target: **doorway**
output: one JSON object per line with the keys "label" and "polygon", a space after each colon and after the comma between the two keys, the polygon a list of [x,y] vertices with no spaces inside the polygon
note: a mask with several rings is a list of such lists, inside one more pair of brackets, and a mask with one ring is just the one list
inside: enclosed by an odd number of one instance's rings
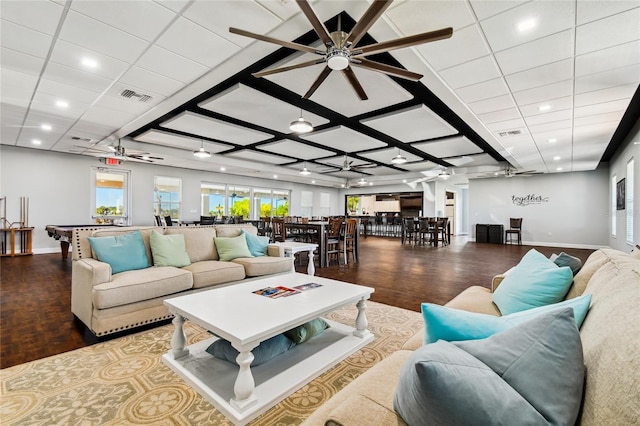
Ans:
{"label": "doorway", "polygon": [[451,234],[456,236],[456,227],[455,214],[456,210],[455,205],[455,192],[445,191],[445,207],[444,216],[448,217],[451,225]]}

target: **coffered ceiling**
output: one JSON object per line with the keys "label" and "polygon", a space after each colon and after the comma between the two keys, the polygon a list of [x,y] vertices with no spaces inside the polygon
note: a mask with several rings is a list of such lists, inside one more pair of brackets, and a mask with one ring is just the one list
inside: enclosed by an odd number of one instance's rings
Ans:
{"label": "coffered ceiling", "polygon": [[[1,30],[1,144],[103,157],[119,139],[127,152],[160,157],[156,164],[244,175],[331,186],[359,181],[384,184],[434,177],[442,169],[465,179],[489,176],[508,167],[521,172],[551,173],[592,170],[608,158],[638,118],[640,71],[640,0],[622,1],[396,0],[366,33],[361,46],[452,26],[452,38],[371,56],[373,60],[425,75],[417,83],[354,66],[355,74],[369,100],[360,100],[340,71],[333,71],[309,99],[302,98],[325,66],[321,64],[257,78],[251,73],[308,61],[315,56],[229,33],[229,26],[320,48],[319,38],[294,0],[210,0],[60,1],[1,0],[0,4]],[[370,1],[316,0],[312,7],[331,33],[340,27],[348,32],[370,7]],[[313,124],[315,131],[301,135],[289,130],[289,123],[301,117]],[[202,147],[213,156],[199,159],[192,153]],[[395,165],[390,160],[400,154],[409,162]],[[352,170],[342,170],[346,158]],[[312,174],[298,174],[305,166]]]}

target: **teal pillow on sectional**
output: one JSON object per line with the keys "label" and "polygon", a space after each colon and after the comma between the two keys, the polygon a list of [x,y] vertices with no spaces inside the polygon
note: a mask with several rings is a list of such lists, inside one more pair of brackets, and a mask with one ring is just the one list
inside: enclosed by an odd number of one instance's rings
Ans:
{"label": "teal pillow on sectional", "polygon": [[[252,352],[254,359],[250,366],[257,366],[268,361],[273,358],[287,351],[295,346],[295,343],[289,339],[283,334],[279,334],[260,343]],[[206,351],[217,358],[225,360],[236,364],[236,359],[239,353],[231,344],[230,342],[224,339],[218,339],[209,346]]]}
{"label": "teal pillow on sectional", "polygon": [[107,263],[111,266],[113,274],[129,270],[136,270],[150,267],[142,235],[137,229],[136,231],[114,236],[98,237],[88,237],[89,242],[93,251],[100,261]]}
{"label": "teal pillow on sectional", "polygon": [[297,344],[301,344],[315,336],[320,334],[330,327],[328,323],[322,318],[317,318],[285,332],[284,334],[292,341]]}
{"label": "teal pillow on sectional", "polygon": [[408,425],[542,425],[575,424],[579,412],[584,381],[584,364],[581,340],[570,308],[544,314],[486,339],[451,343],[443,341],[423,346],[412,353],[402,367],[394,396],[394,409]]}
{"label": "teal pillow on sectional", "polygon": [[591,300],[591,293],[585,295],[557,303],[527,310],[500,317],[470,312],[429,303],[422,303],[422,312],[425,324],[425,344],[436,342],[437,340],[456,341],[483,339],[537,317],[552,311],[569,307],[573,308],[576,325],[580,328],[588,312]]}
{"label": "teal pillow on sectional", "polygon": [[573,280],[573,274],[569,267],[560,267],[532,248],[511,271],[507,274],[502,282],[493,294],[492,298],[502,314],[505,315],[537,307],[559,302],[564,298]]}
{"label": "teal pillow on sectional", "polygon": [[186,250],[184,235],[180,234],[163,235],[154,230],[150,236],[150,243],[154,265],[157,266],[166,266],[183,267],[191,264],[189,257]]}
{"label": "teal pillow on sectional", "polygon": [[242,234],[236,237],[218,237],[214,238],[216,247],[220,261],[230,261],[234,259],[244,257],[244,258],[253,257],[249,250],[246,239]]}
{"label": "teal pillow on sectional", "polygon": [[241,230],[241,234],[243,234],[246,239],[247,245],[250,252],[252,256],[256,257],[265,256],[267,255],[269,241],[269,237],[265,236],[261,236],[249,234],[245,230]]}

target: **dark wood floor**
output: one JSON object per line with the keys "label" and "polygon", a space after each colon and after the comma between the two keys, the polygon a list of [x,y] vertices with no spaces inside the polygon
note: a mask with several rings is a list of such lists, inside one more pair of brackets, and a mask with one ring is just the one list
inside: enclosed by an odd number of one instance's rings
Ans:
{"label": "dark wood floor", "polygon": [[[359,264],[334,265],[315,271],[320,276],[370,286],[376,289],[371,300],[419,312],[422,301],[444,304],[468,286],[477,285],[488,287],[493,276],[510,268],[532,247],[488,244],[468,242],[466,237],[454,237],[451,245],[444,247],[401,245],[398,239],[377,237],[361,239]],[[74,320],[70,306],[71,260],[61,260],[60,253],[1,259],[0,269],[0,369],[86,346],[92,342],[84,339],[84,328]],[[593,250],[535,247],[546,256],[564,251],[585,260]],[[297,269],[304,273],[307,267],[301,264]]]}

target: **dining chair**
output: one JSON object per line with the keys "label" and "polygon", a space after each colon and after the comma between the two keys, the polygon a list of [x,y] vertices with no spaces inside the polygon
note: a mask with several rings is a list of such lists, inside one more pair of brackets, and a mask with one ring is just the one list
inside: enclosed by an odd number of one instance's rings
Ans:
{"label": "dining chair", "polygon": [[339,264],[339,257],[340,249],[339,249],[341,233],[342,223],[343,222],[342,218],[330,218],[329,223],[327,227],[327,234],[325,240],[325,246],[326,244],[325,253],[325,262],[328,267],[333,256]]}
{"label": "dining chair", "polygon": [[509,229],[505,230],[505,244],[509,243],[513,244],[512,236],[515,234],[517,238],[517,244],[522,246],[522,235],[521,237],[522,222],[523,218],[510,218],[510,225]]}
{"label": "dining chair", "polygon": [[346,265],[348,262],[348,253],[351,253],[355,264],[357,257],[355,241],[357,229],[357,220],[353,219],[347,219],[345,223],[344,233],[341,240],[342,242],[342,250],[344,257],[344,261]]}
{"label": "dining chair", "polygon": [[171,216],[166,216],[164,217],[165,225],[169,227],[173,225],[173,224]]}

